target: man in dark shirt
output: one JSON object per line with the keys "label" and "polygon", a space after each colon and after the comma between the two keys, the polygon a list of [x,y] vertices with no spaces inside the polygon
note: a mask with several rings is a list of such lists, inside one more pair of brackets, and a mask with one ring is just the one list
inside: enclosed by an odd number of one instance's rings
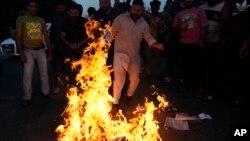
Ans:
{"label": "man in dark shirt", "polygon": [[55,8],[57,15],[53,18],[51,23],[52,23],[50,32],[50,36],[51,42],[53,45],[53,60],[55,68],[55,73],[56,73],[55,77],[56,83],[56,87],[54,91],[54,93],[59,93],[61,89],[61,81],[59,81],[63,79],[63,64],[65,57],[65,49],[63,48],[60,36],[61,32],[61,27],[63,19],[66,17],[66,7],[64,3],[60,2],[58,2],[57,4],[56,2]]}
{"label": "man in dark shirt", "polygon": [[249,59],[245,59],[243,62],[240,58],[240,49],[243,45],[243,43],[247,40],[250,35],[250,17],[249,19],[250,13],[250,0],[230,0],[226,2],[228,10],[228,20],[227,27],[225,31],[223,39],[224,47],[224,52],[225,56],[224,58],[226,66],[225,67],[226,78],[227,78],[225,83],[229,83],[228,92],[231,92],[232,97],[236,105],[243,103],[243,101],[248,101],[246,100],[247,96],[249,99],[249,93],[246,92],[249,87],[249,82],[247,85],[246,81],[248,73],[250,72],[246,72],[246,66],[250,67]]}
{"label": "man in dark shirt", "polygon": [[68,57],[76,59],[80,57],[81,57],[82,53],[81,51],[85,46],[87,42],[87,36],[84,25],[86,23],[87,19],[83,18],[80,15],[79,17],[79,12],[78,5],[76,4],[72,4],[69,8],[69,17],[68,17],[63,21],[61,31],[61,38],[62,42],[66,49],[66,53]]}
{"label": "man in dark shirt", "polygon": [[[69,17],[68,17],[64,20],[62,24],[61,35],[61,39],[66,51],[66,57],[70,59],[70,61],[72,61],[80,59],[82,55],[83,51],[84,47],[85,48],[88,41],[87,35],[86,32],[84,25],[87,21],[88,20],[84,18],[79,15],[80,11],[79,12],[79,7],[78,5],[74,3],[75,4],[70,5],[69,10]],[[68,76],[70,85],[75,83],[75,79],[76,73],[74,70],[72,73],[70,66],[70,64],[66,64],[66,72]]]}
{"label": "man in dark shirt", "polygon": [[117,10],[111,7],[111,3],[110,0],[99,0],[100,6],[100,7],[97,11],[94,16],[94,19],[100,21],[102,25],[103,26],[109,22],[111,22],[112,23],[115,18],[120,14]]}

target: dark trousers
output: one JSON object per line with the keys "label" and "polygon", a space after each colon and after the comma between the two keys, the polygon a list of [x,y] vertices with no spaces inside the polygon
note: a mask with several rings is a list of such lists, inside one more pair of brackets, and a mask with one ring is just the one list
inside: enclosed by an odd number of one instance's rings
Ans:
{"label": "dark trousers", "polygon": [[219,85],[218,82],[222,82],[218,80],[221,77],[219,73],[222,72],[218,69],[222,68],[219,66],[222,65],[220,60],[220,56],[218,55],[222,55],[220,53],[221,42],[219,41],[217,42],[207,42],[205,43],[204,56],[205,75],[205,90],[208,95],[210,95],[214,96],[219,90],[218,90]]}
{"label": "dark trousers", "polygon": [[199,44],[180,44],[181,56],[181,72],[183,76],[185,84],[191,85],[192,86],[197,89],[203,89],[204,87],[205,80],[204,67],[203,54],[203,50],[197,45]]}
{"label": "dark trousers", "polygon": [[226,87],[224,87],[224,91],[225,91],[224,95],[230,96],[233,100],[237,99],[241,99],[245,100],[248,98],[249,100],[249,95],[250,95],[249,91],[250,87],[250,82],[249,84],[250,79],[249,75],[250,69],[250,57],[248,56],[243,60],[240,59],[240,48],[243,44],[240,42],[229,42],[231,43],[227,43],[223,44],[224,52],[224,60],[225,66],[224,71],[225,75],[225,79],[224,84],[225,82]]}
{"label": "dark trousers", "polygon": [[166,73],[167,77],[171,77],[172,78],[174,77],[174,73],[176,61],[176,51],[174,47],[172,46],[168,48],[167,47],[166,56],[166,62],[167,66],[166,69]]}

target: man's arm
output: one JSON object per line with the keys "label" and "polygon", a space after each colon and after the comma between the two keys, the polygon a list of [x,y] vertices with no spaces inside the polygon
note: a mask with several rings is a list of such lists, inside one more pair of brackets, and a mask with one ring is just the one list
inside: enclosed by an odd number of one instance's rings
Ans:
{"label": "man's arm", "polygon": [[50,41],[48,34],[48,32],[45,25],[44,27],[43,25],[43,33],[46,45],[47,45],[48,51],[48,61],[51,61],[52,59],[52,49]]}
{"label": "man's arm", "polygon": [[164,45],[160,43],[153,43],[150,47],[158,49],[162,51],[164,51]]}
{"label": "man's arm", "polygon": [[69,48],[75,50],[73,49],[77,49],[77,45],[75,44],[73,44],[66,39],[66,33],[65,32],[61,32],[61,39],[62,43],[63,43],[69,47]]}
{"label": "man's arm", "polygon": [[150,34],[149,28],[148,24],[145,28],[144,34],[144,38],[147,43],[149,47],[155,48],[163,51],[164,49],[164,48],[163,44],[157,43],[157,42],[154,37]]}
{"label": "man's arm", "polygon": [[17,33],[17,39],[16,37],[17,41],[17,46],[19,50],[20,57],[20,61],[24,63],[26,62],[26,56],[24,54],[23,48],[22,37],[23,39],[22,33],[22,29],[17,29],[16,33],[17,31],[16,35]]}
{"label": "man's arm", "polygon": [[16,38],[17,46],[19,50],[20,57],[20,61],[24,63],[26,62],[26,57],[23,50],[23,43],[22,41],[23,35],[22,22],[20,18],[18,18],[16,22],[17,27],[16,28]]}

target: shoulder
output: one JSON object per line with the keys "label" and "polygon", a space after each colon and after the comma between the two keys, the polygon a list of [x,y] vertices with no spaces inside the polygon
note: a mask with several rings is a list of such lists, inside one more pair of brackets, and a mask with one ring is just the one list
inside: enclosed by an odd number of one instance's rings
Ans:
{"label": "shoulder", "polygon": [[19,16],[17,19],[17,21],[22,21],[28,16]]}
{"label": "shoulder", "polygon": [[206,3],[205,3],[198,8],[200,8],[205,9],[209,7],[210,6]]}
{"label": "shoulder", "polygon": [[120,10],[119,12],[116,8],[111,8],[111,12],[109,13],[112,13],[114,16],[118,16],[120,14]]}
{"label": "shoulder", "polygon": [[128,18],[128,14],[122,14],[118,15],[114,20],[116,21],[129,19]]}
{"label": "shoulder", "polygon": [[89,20],[87,18],[83,17],[80,19],[84,22],[82,23],[85,23]]}
{"label": "shoulder", "polygon": [[101,9],[98,9],[94,15],[94,18],[99,18],[100,17],[102,13]]}
{"label": "shoulder", "polygon": [[148,25],[147,22],[144,17],[142,17],[139,19],[142,24],[144,24]]}
{"label": "shoulder", "polygon": [[45,19],[42,18],[38,16],[36,18],[39,22],[44,23],[45,23]]}
{"label": "shoulder", "polygon": [[205,10],[199,7],[195,7],[192,9],[198,13],[205,13]]}

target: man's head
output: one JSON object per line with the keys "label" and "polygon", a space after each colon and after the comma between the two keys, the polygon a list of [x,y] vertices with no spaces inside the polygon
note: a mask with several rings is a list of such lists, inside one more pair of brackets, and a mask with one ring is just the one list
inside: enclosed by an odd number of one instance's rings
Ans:
{"label": "man's head", "polygon": [[77,4],[79,12],[79,16],[81,17],[83,13],[83,6],[81,4]]}
{"label": "man's head", "polygon": [[150,2],[151,10],[152,14],[158,14],[159,12],[160,7],[161,3],[161,2],[157,0],[154,0]]}
{"label": "man's head", "polygon": [[69,8],[69,17],[73,20],[75,20],[79,18],[79,6],[76,4],[74,3],[70,5]]}
{"label": "man's head", "polygon": [[93,7],[89,7],[87,11],[89,16],[89,17],[93,17],[96,12],[96,9]]}
{"label": "man's head", "polygon": [[184,0],[184,4],[186,8],[191,8],[193,4],[193,0]]}
{"label": "man's head", "polygon": [[27,13],[33,16],[36,16],[38,11],[38,2],[35,0],[27,0],[26,3],[26,5]]}
{"label": "man's head", "polygon": [[144,4],[142,0],[134,0],[131,7],[130,13],[131,17],[134,21],[138,20],[141,16],[143,12],[143,8]]}
{"label": "man's head", "polygon": [[105,11],[109,9],[111,6],[110,0],[99,0],[100,8],[101,9]]}
{"label": "man's head", "polygon": [[66,7],[64,3],[60,2],[58,2],[57,4],[56,2],[55,9],[57,13],[60,17],[64,17],[66,13]]}

